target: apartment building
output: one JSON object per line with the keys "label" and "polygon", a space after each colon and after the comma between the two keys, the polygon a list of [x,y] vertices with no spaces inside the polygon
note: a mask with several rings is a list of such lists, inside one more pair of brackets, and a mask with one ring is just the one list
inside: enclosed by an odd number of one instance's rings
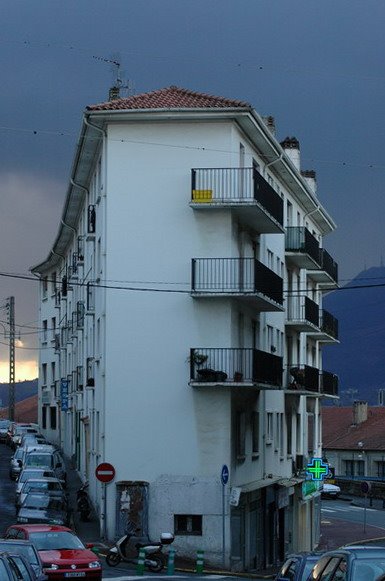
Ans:
{"label": "apartment building", "polygon": [[[154,539],[165,529],[176,533],[175,547],[180,555],[192,556],[203,547],[207,560],[241,570],[260,569],[282,560],[289,551],[313,549],[319,538],[319,491],[305,479],[304,468],[309,456],[321,454],[320,399],[338,396],[338,377],[322,368],[322,344],[338,341],[338,325],[333,315],[322,309],[322,294],[337,284],[337,264],[323,247],[323,238],[336,227],[317,196],[314,172],[301,172],[299,143],[294,137],[278,143],[272,118],[263,119],[248,103],[171,87],[144,94],[116,99],[86,109],[72,169],[60,227],[47,259],[31,270],[41,278],[40,317],[43,330],[39,380],[40,422],[47,436],[60,444],[90,485],[90,493],[100,520],[101,531],[111,540],[120,535],[130,519]],[[95,479],[95,469],[100,462],[110,462],[116,469],[115,481],[105,487]],[[229,467],[229,483],[221,484],[222,466]]]}

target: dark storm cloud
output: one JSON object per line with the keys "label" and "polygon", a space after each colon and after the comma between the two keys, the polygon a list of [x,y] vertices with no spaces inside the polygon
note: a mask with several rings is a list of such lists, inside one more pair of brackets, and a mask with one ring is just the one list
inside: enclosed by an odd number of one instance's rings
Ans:
{"label": "dark storm cloud", "polygon": [[[0,67],[2,83],[0,98],[0,175],[5,177],[0,184],[2,248],[1,270],[23,271],[46,256],[56,233],[84,106],[105,100],[113,80],[111,65],[102,59],[114,59],[119,52],[125,79],[129,78],[138,92],[175,84],[196,90],[250,101],[261,114],[276,116],[278,139],[295,134],[300,141],[304,169],[317,169],[320,198],[340,227],[325,243],[340,265],[341,278],[351,278],[366,265],[378,264],[384,248],[382,217],[384,213],[383,181],[385,165],[382,159],[384,84],[384,28],[385,4],[376,0],[241,0],[20,0],[3,0],[0,9],[3,32],[0,41]],[[0,280],[1,295],[19,294],[17,320],[37,320],[29,291],[20,283]],[[39,206],[34,214],[31,202],[39,196]]]}

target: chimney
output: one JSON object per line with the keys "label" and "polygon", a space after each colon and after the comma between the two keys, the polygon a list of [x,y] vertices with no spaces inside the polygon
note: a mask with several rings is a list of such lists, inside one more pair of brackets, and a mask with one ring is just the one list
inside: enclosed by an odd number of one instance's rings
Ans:
{"label": "chimney", "polygon": [[300,171],[300,148],[299,141],[294,137],[286,137],[281,143],[282,148],[283,148],[286,154],[290,159],[296,168],[296,169]]}
{"label": "chimney", "polygon": [[302,173],[301,174],[305,179],[305,180],[312,191],[316,194],[317,188],[316,172],[313,170],[304,170],[300,172]]}
{"label": "chimney", "polygon": [[274,137],[276,133],[275,120],[273,116],[266,116],[268,117],[263,117],[263,120],[266,126]]}
{"label": "chimney", "polygon": [[120,99],[120,90],[119,86],[114,86],[110,88],[109,93],[109,101]]}
{"label": "chimney", "polygon": [[364,401],[354,401],[353,404],[353,425],[358,425],[366,421],[368,417],[368,403]]}

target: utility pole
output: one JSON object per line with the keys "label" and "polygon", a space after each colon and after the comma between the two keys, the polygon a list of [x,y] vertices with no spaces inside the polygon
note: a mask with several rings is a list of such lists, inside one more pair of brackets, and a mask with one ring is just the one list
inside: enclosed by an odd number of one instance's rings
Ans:
{"label": "utility pole", "polygon": [[9,331],[9,391],[8,416],[10,421],[14,421],[15,417],[15,298],[12,296],[7,299]]}

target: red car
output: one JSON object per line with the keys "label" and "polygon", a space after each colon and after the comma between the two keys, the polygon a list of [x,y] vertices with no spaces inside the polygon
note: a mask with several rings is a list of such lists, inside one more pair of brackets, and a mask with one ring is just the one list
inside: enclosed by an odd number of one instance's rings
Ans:
{"label": "red car", "polygon": [[9,527],[6,532],[5,538],[18,539],[27,539],[33,542],[38,552],[43,564],[43,570],[50,580],[69,579],[73,578],[98,580],[102,580],[102,570],[101,563],[97,556],[88,547],[87,549],[73,531],[67,527],[56,525],[32,524],[17,524]]}

